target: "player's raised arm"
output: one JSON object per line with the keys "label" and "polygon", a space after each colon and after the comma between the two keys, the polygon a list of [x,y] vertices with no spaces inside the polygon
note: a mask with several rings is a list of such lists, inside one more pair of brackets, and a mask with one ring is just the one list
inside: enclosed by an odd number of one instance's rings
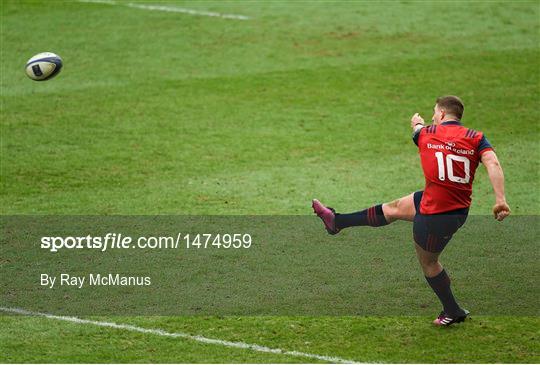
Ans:
{"label": "player's raised arm", "polygon": [[493,208],[494,217],[500,222],[510,214],[510,209],[505,199],[504,182],[504,176],[502,168],[494,151],[487,151],[482,154],[481,159],[482,162],[486,168],[495,194],[496,202]]}

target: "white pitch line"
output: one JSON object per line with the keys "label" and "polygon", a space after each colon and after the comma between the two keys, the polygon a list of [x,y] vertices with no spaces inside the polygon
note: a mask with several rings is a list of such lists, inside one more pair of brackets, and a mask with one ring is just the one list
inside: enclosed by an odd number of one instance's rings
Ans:
{"label": "white pitch line", "polygon": [[120,3],[113,0],[78,0],[79,2],[88,3],[94,3],[112,5],[117,5],[126,6],[132,8],[154,11],[159,11],[181,13],[192,15],[201,16],[217,17],[226,19],[247,20],[251,19],[247,16],[234,14],[224,14],[215,12],[203,11],[196,10],[172,6],[158,5],[151,5],[135,3]]}
{"label": "white pitch line", "polygon": [[169,332],[159,329],[152,329],[135,326],[133,325],[110,322],[97,321],[67,316],[61,316],[50,314],[30,311],[18,308],[12,308],[0,307],[0,311],[29,316],[35,316],[80,324],[86,324],[130,331],[167,337],[186,339],[203,343],[210,344],[219,345],[232,348],[248,349],[257,352],[268,353],[298,357],[302,357],[324,361],[332,363],[353,364],[360,364],[360,363],[338,357],[321,355],[295,351],[290,351],[277,348],[272,348],[255,344],[251,344],[242,342],[234,342],[206,337],[197,335],[192,335],[180,332]]}

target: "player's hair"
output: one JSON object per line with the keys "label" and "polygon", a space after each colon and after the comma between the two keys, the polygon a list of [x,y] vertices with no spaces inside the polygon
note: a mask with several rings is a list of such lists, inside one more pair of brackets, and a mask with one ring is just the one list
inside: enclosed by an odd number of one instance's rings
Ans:
{"label": "player's hair", "polygon": [[450,95],[448,96],[442,96],[436,99],[436,103],[440,109],[444,109],[447,113],[452,115],[461,120],[463,114],[464,108],[463,103],[459,97]]}

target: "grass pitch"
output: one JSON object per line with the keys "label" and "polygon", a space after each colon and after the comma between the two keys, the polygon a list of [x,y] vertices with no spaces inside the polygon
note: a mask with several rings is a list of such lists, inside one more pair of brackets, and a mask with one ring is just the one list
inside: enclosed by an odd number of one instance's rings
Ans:
{"label": "grass pitch", "polygon": [[[453,3],[435,2],[329,3],[159,2],[171,6],[249,16],[247,21],[132,8],[119,1],[117,5],[77,2],[1,1],[1,214],[310,214],[309,201],[315,196],[342,211],[358,209],[423,188],[423,177],[407,121],[415,111],[429,119],[436,96],[455,93],[465,100],[464,124],[484,132],[497,151],[507,178],[507,197],[515,215],[539,214],[539,124],[534,110],[539,101],[539,29],[540,6],[538,2],[489,2]],[[420,317],[183,317],[113,318],[120,322],[333,356],[362,361],[387,362],[539,362],[538,317],[493,316],[477,317],[462,326],[442,330],[429,327],[432,312]],[[305,359],[259,353],[26,317],[6,316],[0,317],[0,362],[293,362]],[[42,83],[29,81],[23,73],[24,61],[42,50],[60,53],[66,65],[57,79]],[[486,172],[479,166],[474,189],[472,214],[489,214],[493,199]],[[510,255],[493,260],[511,260],[517,260]],[[488,283],[496,290],[498,282]]]}

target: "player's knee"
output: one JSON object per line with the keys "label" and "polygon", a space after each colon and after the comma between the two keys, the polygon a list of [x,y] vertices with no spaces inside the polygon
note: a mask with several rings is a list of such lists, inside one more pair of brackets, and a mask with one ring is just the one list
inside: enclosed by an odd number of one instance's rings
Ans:
{"label": "player's knee", "polygon": [[398,216],[399,214],[399,208],[400,200],[398,199],[393,201],[383,204],[383,211],[386,217],[389,218],[394,218]]}
{"label": "player's knee", "polygon": [[438,260],[422,259],[424,260],[420,260],[420,263],[425,276],[432,277],[437,275],[442,269],[442,267]]}

